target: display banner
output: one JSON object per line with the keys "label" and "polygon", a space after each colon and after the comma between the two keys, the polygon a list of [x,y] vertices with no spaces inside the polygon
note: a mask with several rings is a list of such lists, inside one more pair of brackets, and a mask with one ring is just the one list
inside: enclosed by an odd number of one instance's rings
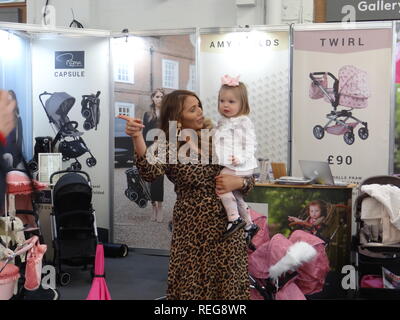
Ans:
{"label": "display banner", "polygon": [[80,169],[88,173],[91,179],[93,191],[93,198],[92,203],[96,212],[97,227],[110,228],[110,205],[109,176],[110,168],[109,153],[110,147],[109,142],[110,78],[109,39],[85,36],[78,38],[57,36],[56,38],[33,38],[32,43],[33,99],[33,134],[37,147],[43,146],[43,137],[49,137],[56,143],[54,152],[61,152],[63,157],[63,169]]}
{"label": "display banner", "polygon": [[20,165],[20,155],[15,154],[15,146],[22,151],[27,161],[31,160],[32,154],[32,129],[31,88],[30,41],[26,38],[21,37],[7,31],[0,30],[0,88],[10,91],[11,95],[16,99],[19,119],[16,127],[8,138],[9,145],[6,151],[7,153],[14,149],[11,153],[13,157],[13,167]]}
{"label": "display banner", "polygon": [[256,157],[278,162],[288,162],[288,152],[289,68],[289,29],[283,28],[278,31],[269,31],[253,30],[249,32],[237,32],[215,33],[200,30],[201,34],[200,38],[201,44],[199,57],[200,61],[200,96],[206,117],[210,117],[215,125],[220,117],[218,110],[218,94],[221,84],[221,77],[227,74],[233,77],[240,76],[240,80],[247,86],[250,108],[250,117],[256,129],[258,147]]}
{"label": "display banner", "polygon": [[[163,96],[177,89],[196,90],[196,43],[194,33],[189,34],[167,34],[139,36],[131,36],[112,39],[111,44],[114,73],[114,103],[115,115],[122,114],[142,120],[145,126],[143,130],[147,146],[151,145],[155,138],[153,129],[158,128],[157,113]],[[173,209],[176,198],[173,185],[166,176],[161,176],[153,182],[141,185],[136,168],[132,140],[125,132],[125,120],[115,118],[114,123],[114,223],[114,241],[118,243],[126,243],[129,247],[150,250],[157,250],[159,254],[167,254],[171,244],[171,225]]]}
{"label": "display banner", "polygon": [[400,174],[400,24],[396,23],[397,40],[396,45],[396,97],[395,120],[395,124],[394,137],[395,141],[394,152],[393,169],[395,174]]}
{"label": "display banner", "polygon": [[393,40],[392,29],[380,26],[375,29],[333,30],[294,30],[293,87],[292,175],[301,176],[298,160],[316,160],[329,162],[334,178],[351,183],[358,183],[370,176],[389,173],[390,140],[392,76],[392,46]]}
{"label": "display banner", "polygon": [[326,0],[326,22],[359,21],[371,21],[392,20],[396,20],[400,19],[400,2],[397,0],[367,0],[369,1],[361,0]]}

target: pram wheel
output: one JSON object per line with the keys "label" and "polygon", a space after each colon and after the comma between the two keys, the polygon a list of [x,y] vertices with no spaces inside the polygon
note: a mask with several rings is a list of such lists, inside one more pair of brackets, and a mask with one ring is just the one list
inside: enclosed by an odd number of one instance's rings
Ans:
{"label": "pram wheel", "polygon": [[92,114],[91,110],[87,109],[86,109],[82,111],[82,115],[85,119],[89,119],[92,115]]}
{"label": "pram wheel", "polygon": [[84,130],[88,131],[88,130],[92,129],[92,124],[90,122],[86,121],[85,121],[83,125]]}
{"label": "pram wheel", "polygon": [[358,130],[358,134],[359,136],[362,140],[366,140],[368,138],[369,134],[369,132],[367,128],[366,127],[362,127]]}
{"label": "pram wheel", "polygon": [[343,137],[345,142],[349,145],[352,145],[354,143],[355,139],[354,133],[350,131],[348,131],[344,133],[344,137]]}
{"label": "pram wheel", "polygon": [[97,163],[96,159],[93,157],[89,158],[86,160],[86,163],[88,167],[92,167],[96,165]]}
{"label": "pram wheel", "polygon": [[128,189],[126,189],[125,194],[129,200],[134,201],[136,201],[138,198],[138,194],[135,192]]}
{"label": "pram wheel", "polygon": [[68,273],[60,273],[58,277],[59,278],[59,282],[61,286],[65,286],[68,285],[71,279],[71,275]]}
{"label": "pram wheel", "polygon": [[313,129],[313,133],[315,137],[316,138],[320,140],[321,139],[324,137],[324,128],[322,126],[318,125],[316,125]]}
{"label": "pram wheel", "polygon": [[80,171],[82,168],[81,164],[77,161],[73,163],[72,163],[70,167],[72,171]]}
{"label": "pram wheel", "polygon": [[31,172],[36,172],[38,169],[38,165],[36,161],[31,161],[28,163],[28,167]]}
{"label": "pram wheel", "polygon": [[138,206],[141,208],[145,208],[147,205],[147,201],[144,199],[140,199],[138,202]]}

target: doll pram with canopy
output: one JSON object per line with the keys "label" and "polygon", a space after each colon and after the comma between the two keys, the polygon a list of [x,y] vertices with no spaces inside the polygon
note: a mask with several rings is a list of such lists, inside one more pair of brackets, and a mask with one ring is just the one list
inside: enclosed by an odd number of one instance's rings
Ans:
{"label": "doll pram with canopy", "polygon": [[293,232],[289,239],[281,234],[274,235],[271,240],[264,243],[253,252],[249,257],[249,275],[251,286],[251,300],[306,300],[305,295],[315,293],[322,290],[325,280],[326,275],[329,270],[329,262],[325,252],[324,242],[319,238],[300,230]]}
{"label": "doll pram with canopy", "polygon": [[[7,186],[5,206],[5,216],[0,217],[0,259],[5,261],[1,263],[0,273],[0,293],[1,299],[12,299],[31,300],[54,300],[58,299],[58,294],[55,288],[44,288],[41,283],[42,263],[47,246],[41,243],[42,237],[40,232],[38,215],[35,213],[32,198],[33,193],[47,187],[46,185],[30,178],[27,173],[22,170],[13,169],[8,172],[6,178]],[[15,208],[29,209],[27,210],[19,210]],[[17,197],[23,197],[21,200]],[[32,200],[31,204],[27,203]]]}
{"label": "doll pram with canopy", "polygon": [[[80,162],[76,159],[86,153],[90,153],[90,157],[85,160],[88,167],[92,167],[96,165],[97,161],[82,138],[83,133],[77,129],[78,125],[77,121],[70,121],[68,114],[75,102],[75,98],[64,92],[59,92],[51,93],[45,92],[39,95],[39,99],[45,111],[51,125],[53,129],[56,128],[56,135],[52,143],[52,150],[59,141],[58,151],[62,153],[63,161],[68,161],[75,158],[75,162],[71,164],[71,170],[80,170],[82,167]],[[45,96],[49,96],[49,97],[44,104],[42,97]]]}
{"label": "doll pram with canopy", "polygon": [[[363,126],[358,129],[358,135],[362,140],[366,140],[369,135],[368,124],[353,115],[353,109],[365,109],[368,105],[368,99],[370,95],[367,78],[367,73],[351,65],[347,65],[340,68],[338,78],[329,72],[314,72],[309,75],[312,80],[309,95],[311,99],[319,99],[323,98],[326,102],[330,103],[333,109],[326,117],[328,121],[324,126],[318,125],[314,126],[313,131],[315,138],[320,139],[324,138],[325,131],[331,134],[338,135],[343,135],[344,140],[348,145],[352,145],[355,140],[355,136],[353,132],[355,128],[359,123]],[[329,81],[328,77],[333,81],[333,85],[329,86]],[[348,109],[338,110],[339,106],[342,106]]]}
{"label": "doll pram with canopy", "polygon": [[358,194],[354,206],[356,226],[356,235],[353,239],[353,245],[355,252],[355,262],[357,278],[357,294],[358,298],[382,299],[400,299],[400,290],[384,288],[383,285],[379,286],[368,286],[366,279],[373,277],[380,278],[382,284],[383,267],[396,275],[400,275],[400,226],[399,222],[400,204],[400,178],[395,176],[382,175],[367,178],[361,182],[358,188]]}
{"label": "doll pram with canopy", "polygon": [[[65,285],[69,283],[70,279],[70,274],[62,270],[62,265],[75,266],[84,266],[84,271],[89,265],[93,266],[98,238],[95,211],[92,205],[92,193],[91,180],[88,174],[83,171],[72,171],[65,170],[53,173],[50,178],[50,182],[52,189],[52,207],[51,218],[52,236],[54,252],[54,265],[56,266],[58,279],[61,285]],[[53,177],[61,175],[58,180],[53,187]]]}

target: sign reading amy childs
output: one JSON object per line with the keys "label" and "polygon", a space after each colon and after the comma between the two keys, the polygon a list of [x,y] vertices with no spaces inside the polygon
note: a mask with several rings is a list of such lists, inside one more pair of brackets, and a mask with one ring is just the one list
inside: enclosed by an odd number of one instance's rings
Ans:
{"label": "sign reading amy childs", "polygon": [[298,164],[298,160],[316,160],[328,162],[335,178],[351,183],[358,183],[370,176],[388,174],[389,168],[391,108],[392,66],[392,34],[391,23],[387,23],[385,28],[369,29],[338,29],[332,26],[332,30],[311,30],[295,26],[294,38],[293,67],[293,128],[292,161],[293,175],[302,175]]}
{"label": "sign reading amy childs", "polygon": [[327,22],[356,21],[392,20],[396,20],[400,19],[400,1],[396,0],[378,0],[374,1],[368,0],[369,1],[353,0],[327,0],[326,18]]}
{"label": "sign reading amy childs", "polygon": [[55,51],[55,67],[56,71],[54,72],[55,77],[65,77],[69,78],[74,77],[85,77],[84,70],[76,71],[70,71],[72,70],[85,69],[85,51]]}

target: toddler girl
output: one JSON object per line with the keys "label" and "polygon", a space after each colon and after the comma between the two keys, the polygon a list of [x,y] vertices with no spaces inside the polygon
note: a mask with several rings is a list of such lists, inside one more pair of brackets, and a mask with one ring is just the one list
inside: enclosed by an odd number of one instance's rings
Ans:
{"label": "toddler girl", "polygon": [[[249,106],[246,86],[241,82],[239,82],[239,77],[233,78],[226,75],[222,79],[222,85],[219,92],[218,105],[218,110],[222,117],[219,121],[214,136],[214,143],[215,151],[219,164],[225,167],[221,172],[221,174],[244,176],[252,176],[254,168],[257,168],[257,161],[255,157],[256,145],[256,137],[253,123],[248,116],[250,110]],[[245,228],[247,240],[250,246],[251,240],[258,230],[258,226],[253,223],[247,206],[240,191],[235,191],[219,195],[227,213],[228,221],[227,229],[222,237],[226,238],[230,236],[241,228]]]}

